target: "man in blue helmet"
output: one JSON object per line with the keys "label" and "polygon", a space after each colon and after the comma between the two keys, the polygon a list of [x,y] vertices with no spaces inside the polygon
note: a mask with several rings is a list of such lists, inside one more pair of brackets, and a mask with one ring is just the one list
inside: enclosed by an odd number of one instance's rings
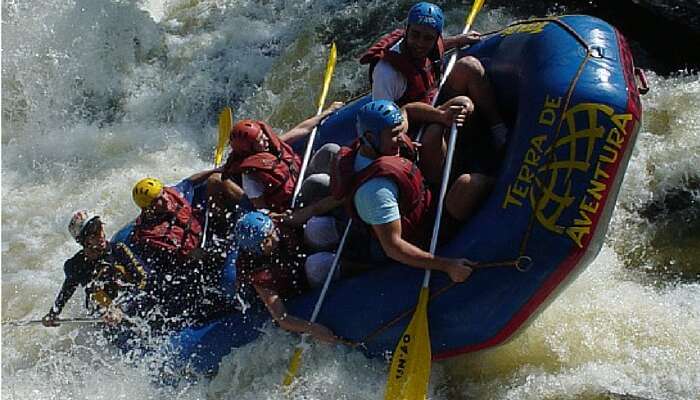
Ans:
{"label": "man in blue helmet", "polygon": [[[297,224],[304,223],[310,216],[323,214],[337,204],[345,204],[346,210],[359,225],[366,227],[378,241],[370,241],[370,261],[376,263],[389,258],[417,268],[445,271],[454,282],[462,282],[471,274],[470,261],[465,259],[454,259],[435,256],[419,248],[427,244],[437,204],[429,189],[424,183],[423,175],[415,163],[415,148],[407,136],[408,124],[406,113],[391,101],[379,100],[368,103],[357,114],[357,140],[349,147],[343,147],[337,155],[331,178],[332,196],[294,212],[289,220]],[[465,221],[481,202],[490,189],[491,183],[488,177],[478,174],[463,174],[454,181],[446,197],[447,217],[456,222]]]}
{"label": "man in blue helmet", "polygon": [[[436,4],[421,2],[414,5],[409,12],[405,29],[398,29],[382,38],[360,58],[361,64],[370,64],[370,77],[372,84],[372,96],[374,100],[390,100],[405,108],[412,123],[437,123],[441,129],[434,129],[425,133],[421,150],[422,160],[421,166],[431,183],[439,173],[446,149],[443,131],[449,128],[454,112],[447,103],[437,107],[431,106],[437,95],[442,71],[445,51],[452,48],[459,48],[480,41],[480,35],[476,32],[443,38],[444,17],[442,11]],[[502,148],[506,141],[507,129],[498,110],[495,94],[481,62],[473,56],[464,56],[457,61],[442,90],[440,99],[451,99],[459,95],[467,95],[466,99],[454,100],[471,114],[474,109],[484,116],[492,133],[491,142],[496,149]]]}
{"label": "man in blue helmet", "polygon": [[320,277],[309,276],[312,269],[325,268],[326,275],[330,265],[327,260],[333,260],[326,255],[318,257],[319,252],[306,258],[304,248],[295,232],[278,228],[272,219],[264,212],[252,211],[243,215],[238,221],[235,228],[235,235],[238,241],[239,254],[236,261],[237,275],[237,290],[248,302],[262,301],[274,320],[282,328],[291,332],[306,333],[320,341],[336,344],[339,340],[327,327],[288,314],[284,302],[308,289],[309,285],[322,280],[326,276]]}

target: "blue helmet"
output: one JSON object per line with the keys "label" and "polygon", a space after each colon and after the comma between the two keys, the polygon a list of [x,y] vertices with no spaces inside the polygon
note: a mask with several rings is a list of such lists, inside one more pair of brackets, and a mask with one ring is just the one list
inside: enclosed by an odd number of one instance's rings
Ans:
{"label": "blue helmet", "polygon": [[262,251],[261,244],[270,233],[274,226],[272,219],[267,215],[258,211],[252,211],[245,214],[237,221],[234,232],[238,242],[239,248],[245,251],[252,252],[259,255]]}
{"label": "blue helmet", "polygon": [[[393,127],[403,122],[403,115],[400,109],[394,102],[386,100],[377,100],[366,104],[359,111],[356,116],[356,128],[358,137],[366,144],[378,151],[380,144],[380,135],[381,131],[388,127]],[[373,133],[371,140],[364,135],[368,131]]]}
{"label": "blue helmet", "polygon": [[443,13],[440,7],[434,4],[426,2],[421,2],[414,5],[409,11],[407,22],[407,25],[425,25],[430,27],[437,31],[440,36],[443,30],[444,18]]}

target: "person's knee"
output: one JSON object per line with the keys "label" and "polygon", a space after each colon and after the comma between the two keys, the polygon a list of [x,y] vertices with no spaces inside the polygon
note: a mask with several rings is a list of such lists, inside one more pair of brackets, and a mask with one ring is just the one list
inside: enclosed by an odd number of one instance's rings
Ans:
{"label": "person's knee", "polygon": [[313,174],[307,177],[302,184],[301,191],[301,202],[303,206],[307,206],[316,202],[329,195],[330,193],[330,175],[323,173],[316,173],[318,174]]}
{"label": "person's knee", "polygon": [[483,174],[477,173],[473,173],[471,174],[464,174],[457,179],[457,180],[461,185],[472,189],[473,190],[477,190],[490,187],[493,183],[493,178]]}
{"label": "person's knee", "polygon": [[327,186],[330,182],[330,178],[328,174],[319,173],[317,174],[313,174],[307,177],[304,181],[303,185],[307,185],[311,188],[312,187]]}
{"label": "person's knee", "polygon": [[456,219],[462,221],[468,219],[485,198],[490,191],[494,182],[493,178],[486,175],[473,173],[474,174],[464,174],[458,177],[452,186],[447,196],[445,205],[449,213]]}
{"label": "person's knee", "polygon": [[494,183],[494,179],[487,175],[476,173],[464,174],[459,177],[455,183],[455,186],[458,186],[460,191],[465,195],[472,197],[476,201],[480,201],[491,189]]}
{"label": "person's knee", "polygon": [[340,148],[339,144],[333,143],[327,143],[320,147],[314,156],[313,163],[318,171],[327,171],[335,156],[339,152]]}
{"label": "person's knee", "polygon": [[[305,262],[305,272],[308,282],[311,287],[319,287],[323,285],[328,274],[332,266],[335,257],[335,253],[329,252],[320,252],[308,256]],[[332,279],[338,279],[339,275],[339,268],[337,268]]]}
{"label": "person's knee", "polygon": [[322,250],[328,250],[336,248],[340,240],[340,236],[338,230],[335,218],[331,216],[314,216],[307,221],[304,230],[304,241],[308,248],[319,251]]}
{"label": "person's knee", "polygon": [[476,58],[472,56],[466,56],[459,59],[455,64],[454,70],[457,75],[461,75],[468,78],[481,77],[485,76],[485,70],[481,62]]}
{"label": "person's knee", "polygon": [[208,193],[212,193],[220,188],[220,187],[222,183],[222,174],[220,173],[212,173],[207,179],[207,191]]}
{"label": "person's knee", "polygon": [[340,151],[340,146],[335,143],[326,143],[316,151],[309,164],[307,174],[310,175],[320,173],[329,173],[330,167],[334,161],[336,154]]}
{"label": "person's knee", "polygon": [[339,145],[335,143],[326,143],[317,151],[322,151],[325,153],[331,154],[332,155],[337,154],[340,149],[340,145]]}

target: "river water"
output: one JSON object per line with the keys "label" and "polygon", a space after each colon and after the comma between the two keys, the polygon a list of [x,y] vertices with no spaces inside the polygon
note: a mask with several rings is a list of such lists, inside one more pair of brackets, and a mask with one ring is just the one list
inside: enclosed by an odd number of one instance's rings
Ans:
{"label": "river water", "polygon": [[[210,165],[216,138],[216,114],[223,105],[233,105],[236,117],[263,118],[281,131],[312,114],[325,63],[326,44],[335,36],[340,58],[329,98],[346,99],[367,89],[366,71],[354,60],[379,33],[399,24],[411,2],[303,1],[268,0],[136,1],[51,0],[40,3],[7,0],[2,5],[2,319],[40,318],[50,307],[63,279],[62,262],[79,249],[65,229],[71,212],[86,207],[102,216],[109,235],[138,214],[129,192],[134,181],[152,174],[170,183]],[[593,263],[517,338],[502,347],[433,364],[430,399],[699,399],[700,385],[700,78],[681,72],[664,76],[646,69],[652,91],[643,98],[644,123],[628,169],[603,249]],[[96,327],[68,325],[53,329],[40,327],[2,328],[2,395],[3,399],[254,399],[283,397],[279,384],[297,338],[272,327],[262,338],[226,357],[218,376],[164,387],[152,384],[158,355],[121,355],[103,341]],[[377,399],[382,395],[388,366],[381,360],[370,360],[348,349],[317,345],[305,353],[301,380],[290,397],[309,399]],[[476,20],[476,30],[490,31],[527,16],[505,8],[486,5]],[[450,3],[446,8],[447,32],[458,32],[469,5]],[[64,311],[63,316],[81,315],[83,296],[79,290]],[[556,6],[551,12],[567,12],[566,6]]]}

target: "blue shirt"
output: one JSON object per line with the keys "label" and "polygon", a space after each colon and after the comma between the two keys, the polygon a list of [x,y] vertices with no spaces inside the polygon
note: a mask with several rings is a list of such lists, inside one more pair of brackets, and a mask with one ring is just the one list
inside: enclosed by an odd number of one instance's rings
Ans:
{"label": "blue shirt", "polygon": [[[364,222],[370,225],[377,225],[389,223],[400,219],[400,215],[398,199],[398,187],[392,180],[382,177],[370,179],[361,185],[354,194],[354,203],[359,216]],[[374,161],[357,153],[354,163],[354,168],[356,172],[360,171],[368,166]]]}

